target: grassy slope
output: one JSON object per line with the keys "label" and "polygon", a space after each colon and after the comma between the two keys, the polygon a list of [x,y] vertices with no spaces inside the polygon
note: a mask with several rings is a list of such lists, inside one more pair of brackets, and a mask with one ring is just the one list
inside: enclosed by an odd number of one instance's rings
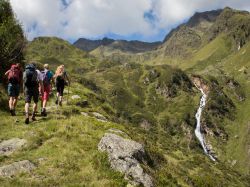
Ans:
{"label": "grassy slope", "polygon": [[[69,63],[66,58],[59,55],[55,59],[60,59],[66,66],[75,83],[71,86],[73,93],[81,96],[82,100],[88,100],[89,105],[83,108],[75,106],[78,101],[69,101],[69,106],[65,106],[62,111],[62,119],[57,120],[54,111],[49,115],[48,119],[41,120],[28,127],[23,125],[22,121],[14,123],[12,118],[6,117],[1,123],[4,129],[0,133],[1,138],[22,137],[28,137],[29,143],[28,147],[10,157],[1,158],[1,165],[9,163],[13,160],[29,159],[36,163],[38,158],[42,157],[49,158],[32,174],[21,175],[13,179],[1,179],[1,183],[5,185],[38,185],[42,180],[47,186],[51,184],[59,186],[63,184],[67,186],[80,184],[88,186],[122,186],[126,184],[120,175],[110,169],[107,161],[107,157],[97,152],[97,144],[105,130],[111,127],[122,129],[139,142],[143,143],[153,162],[150,166],[145,168],[154,178],[157,186],[222,186],[246,186],[246,180],[240,177],[238,173],[222,163],[213,164],[203,153],[193,133],[195,123],[194,116],[199,100],[198,91],[193,93],[184,91],[181,87],[177,89],[177,95],[167,99],[156,93],[155,88],[157,84],[162,81],[172,80],[170,75],[174,72],[172,68],[166,69],[161,66],[152,67],[130,64],[124,66],[106,62],[102,63],[97,62],[90,58],[86,58]],[[89,112],[98,111],[111,120],[118,121],[117,112],[123,117],[131,116],[134,124],[126,124],[122,125],[111,123],[101,123],[89,118],[79,115],[80,111]],[[155,122],[149,131],[137,127],[143,116],[149,120],[154,117]],[[161,72],[161,76],[155,79],[147,86],[143,83],[152,68]],[[47,53],[45,49],[43,53],[31,58],[43,59]],[[120,91],[117,98],[110,95],[114,89]],[[49,49],[55,47],[44,44]],[[29,56],[33,55],[33,51],[29,50]],[[91,63],[97,65],[93,68]],[[24,119],[20,115],[18,119]],[[47,177],[42,179],[43,174]],[[54,61],[51,61],[53,68]],[[71,65],[76,64],[77,68]]]}
{"label": "grassy slope", "polygon": [[230,77],[235,80],[241,84],[241,88],[246,95],[246,99],[244,102],[240,102],[235,96],[235,91],[231,90],[226,90],[225,82],[222,83],[225,91],[229,97],[233,99],[234,103],[236,106],[236,119],[232,121],[224,120],[226,132],[230,134],[229,135],[229,139],[224,148],[225,148],[221,153],[218,148],[219,153],[224,161],[230,164],[233,160],[237,160],[237,163],[234,167],[242,173],[249,174],[249,136],[248,138],[249,130],[249,124],[250,120],[249,113],[250,109],[249,88],[249,74],[250,58],[249,54],[250,50],[250,45],[249,43],[240,50],[235,52],[231,51],[232,46],[229,39],[225,35],[221,35],[210,43],[198,51],[193,58],[179,65],[182,69],[186,69],[190,73],[199,74],[204,77],[213,76],[219,81],[226,77]]}
{"label": "grassy slope", "polygon": [[[38,121],[34,122],[27,126],[23,122],[24,118],[22,112],[23,101],[19,103],[18,116],[14,118],[3,112],[0,115],[5,116],[0,123],[1,128],[0,135],[1,140],[17,137],[27,139],[29,144],[22,150],[15,153],[9,157],[0,157],[0,166],[17,161],[27,159],[34,163],[39,167],[30,174],[21,174],[12,179],[0,178],[0,182],[1,186],[123,186],[127,183],[122,179],[122,175],[113,171],[109,167],[108,160],[106,155],[98,152],[97,145],[106,130],[110,128],[117,128],[125,131],[121,125],[112,123],[105,123],[99,122],[93,118],[83,116],[79,115],[81,108],[74,108],[71,106],[65,106],[61,109],[57,110],[54,108],[50,110],[48,118],[44,118],[38,117]],[[39,165],[39,158],[45,159]]]}
{"label": "grassy slope", "polygon": [[[83,108],[75,106],[77,101],[69,100],[69,105],[64,105],[59,111],[55,108],[49,110],[49,115],[46,119],[38,117],[38,121],[32,123],[28,126],[23,123],[24,118],[22,114],[23,100],[18,104],[18,116],[13,118],[8,116],[5,112],[1,112],[1,116],[5,116],[0,123],[1,127],[0,136],[1,140],[17,137],[28,139],[28,145],[24,149],[19,151],[8,157],[0,157],[0,166],[17,161],[27,159],[36,164],[39,167],[29,174],[21,174],[13,178],[0,178],[1,186],[87,186],[126,186],[127,183],[123,180],[123,176],[111,169],[108,163],[108,159],[106,155],[98,152],[97,145],[105,131],[110,128],[117,128],[126,132],[135,140],[144,144],[146,149],[153,161],[150,166],[145,168],[154,178],[157,186],[218,186],[222,184],[225,186],[231,184],[235,186],[247,186],[237,173],[219,163],[213,164],[201,151],[196,141],[188,136],[183,134],[177,135],[181,132],[169,132],[166,126],[159,125],[155,126],[149,131],[143,130],[136,125],[128,124],[105,123],[99,122],[93,118],[80,115],[81,110],[88,113],[95,111],[101,112],[107,117],[111,117],[98,108],[95,109],[91,106]],[[79,85],[75,84],[71,88],[72,94],[78,93],[82,98],[91,97],[92,91]],[[55,106],[52,99],[49,106]],[[40,158],[45,159],[39,164]],[[228,172],[229,176],[225,175]]]}

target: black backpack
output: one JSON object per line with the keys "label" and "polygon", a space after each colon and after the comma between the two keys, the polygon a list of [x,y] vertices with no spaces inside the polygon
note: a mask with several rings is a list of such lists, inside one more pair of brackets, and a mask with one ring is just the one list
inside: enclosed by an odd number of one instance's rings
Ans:
{"label": "black backpack", "polygon": [[24,80],[24,84],[25,86],[30,88],[38,86],[38,76],[35,66],[32,64],[30,64],[25,67]]}

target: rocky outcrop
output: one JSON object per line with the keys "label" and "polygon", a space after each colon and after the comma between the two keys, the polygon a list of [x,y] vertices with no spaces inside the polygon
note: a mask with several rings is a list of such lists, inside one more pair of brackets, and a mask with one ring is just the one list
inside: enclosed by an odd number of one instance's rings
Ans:
{"label": "rocky outcrop", "polygon": [[0,167],[0,176],[3,177],[11,177],[16,175],[20,173],[27,172],[29,172],[36,168],[34,164],[27,160],[25,160],[23,161],[15,162],[9,165],[4,166]]}
{"label": "rocky outcrop", "polygon": [[106,117],[105,118],[102,114],[95,112],[92,113],[95,118],[99,121],[103,122],[107,122],[108,121]]}
{"label": "rocky outcrop", "polygon": [[6,140],[1,142],[0,145],[0,156],[3,155],[7,156],[10,155],[17,150],[18,150],[26,144],[27,142],[26,140],[17,138],[11,138],[13,139]]}
{"label": "rocky outcrop", "polygon": [[201,78],[197,76],[193,76],[192,79],[192,81],[194,84],[198,89],[202,89],[206,95],[207,94],[208,94],[210,89],[208,85],[204,83],[204,82]]}
{"label": "rocky outcrop", "polygon": [[[147,161],[147,157],[144,149],[142,145],[132,140],[126,139],[119,135],[124,134],[122,133],[118,133],[120,134],[118,135],[111,133],[105,133],[98,145],[98,149],[103,152],[107,152],[111,166],[113,169],[125,174],[125,179],[131,181],[129,182],[133,185],[142,185],[146,187],[152,187],[153,185],[152,178],[146,173],[145,172],[141,166],[140,163],[146,163]],[[113,130],[109,132],[116,132]]]}
{"label": "rocky outcrop", "polygon": [[82,98],[78,95],[73,95],[71,98],[71,99],[76,100],[76,99],[80,99]]}

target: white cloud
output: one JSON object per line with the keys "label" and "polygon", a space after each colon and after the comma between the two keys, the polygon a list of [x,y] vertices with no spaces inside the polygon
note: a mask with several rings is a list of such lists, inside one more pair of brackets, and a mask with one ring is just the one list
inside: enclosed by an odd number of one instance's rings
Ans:
{"label": "white cloud", "polygon": [[214,1],[206,0],[188,0],[190,1],[182,0],[153,0],[153,6],[154,14],[157,16],[158,20],[158,27],[163,28],[170,27],[186,20],[192,16],[195,12],[199,12],[212,10],[226,7],[227,6],[238,9],[246,10],[250,10],[250,1],[248,0],[218,0]]}
{"label": "white cloud", "polygon": [[[58,36],[67,39],[76,39],[80,37],[100,37],[108,33],[113,33],[118,35],[127,36],[134,34],[140,34],[146,37],[148,36],[157,35],[160,29],[164,29],[168,30],[187,19],[197,11],[203,11],[221,8],[228,6],[239,9],[250,10],[250,0],[219,0],[215,1],[203,0],[122,0],[21,0],[10,0],[17,17],[23,25],[29,39],[38,36]],[[153,23],[146,18],[144,14],[150,11],[154,16]]]}
{"label": "white cloud", "polygon": [[27,35],[30,39],[38,35],[56,35],[61,32],[60,31],[62,28],[62,24],[61,24],[65,18],[64,14],[61,10],[63,7],[61,3],[61,1],[55,0],[21,0],[23,1],[17,0],[10,0],[10,1],[19,21],[22,23]]}
{"label": "white cloud", "polygon": [[78,37],[82,35],[89,37],[99,36],[110,32],[115,33],[121,35],[126,35],[135,33],[150,34],[153,30],[149,23],[144,19],[144,13],[150,10],[151,6],[151,1],[149,0],[98,0],[87,0],[83,1],[79,0],[74,0],[65,12],[67,19],[68,24],[65,30],[66,34],[73,37]]}

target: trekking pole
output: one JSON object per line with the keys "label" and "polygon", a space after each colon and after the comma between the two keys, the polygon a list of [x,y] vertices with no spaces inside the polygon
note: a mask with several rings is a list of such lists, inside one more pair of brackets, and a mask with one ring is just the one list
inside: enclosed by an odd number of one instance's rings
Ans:
{"label": "trekking pole", "polygon": [[70,88],[70,84],[69,83],[68,88],[67,99],[66,103],[67,101],[67,105],[68,105],[68,101]]}

